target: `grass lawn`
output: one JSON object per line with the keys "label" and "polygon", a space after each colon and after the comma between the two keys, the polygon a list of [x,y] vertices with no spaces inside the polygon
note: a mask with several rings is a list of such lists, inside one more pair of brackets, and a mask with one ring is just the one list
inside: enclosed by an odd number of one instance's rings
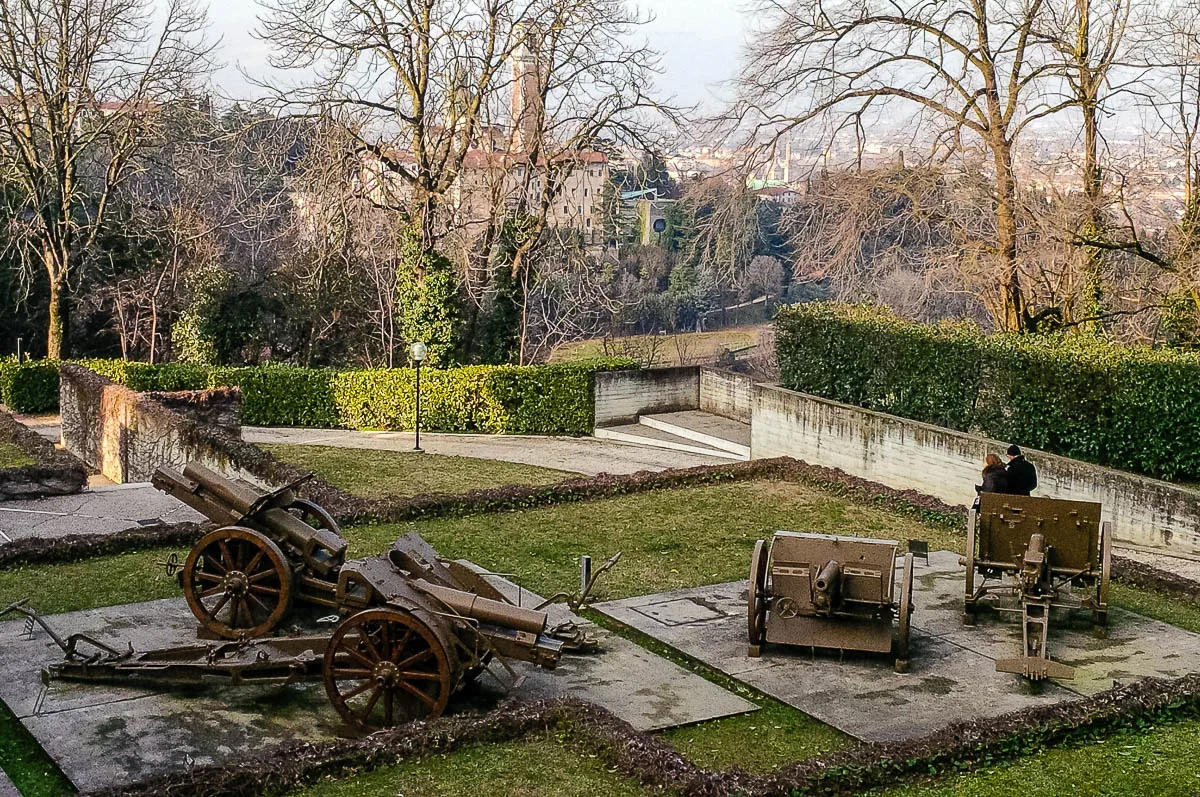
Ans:
{"label": "grass lawn", "polygon": [[456,456],[304,445],[265,444],[261,446],[278,458],[314,472],[321,478],[341,489],[363,497],[403,496],[407,497],[428,493],[460,494],[470,490],[510,485],[539,485],[555,483],[579,475],[570,472],[501,461]]}
{"label": "grass lawn", "polygon": [[34,459],[26,454],[23,450],[14,445],[8,443],[0,442],[0,469],[22,467],[22,466],[34,464]]}
{"label": "grass lawn", "polygon": [[291,794],[301,797],[454,797],[472,794],[518,797],[638,797],[652,793],[635,782],[607,770],[595,756],[575,749],[551,736],[518,742],[502,743],[467,748],[448,755],[440,755],[381,769],[349,779],[318,784]]}
{"label": "grass lawn", "polygon": [[1136,732],[1120,733],[1101,742],[1046,750],[997,766],[990,766],[976,772],[952,776],[875,793],[889,797],[990,797],[1019,794],[1023,797],[1089,797],[1096,795],[1131,797],[1194,797],[1200,790],[1200,721],[1188,720]]}

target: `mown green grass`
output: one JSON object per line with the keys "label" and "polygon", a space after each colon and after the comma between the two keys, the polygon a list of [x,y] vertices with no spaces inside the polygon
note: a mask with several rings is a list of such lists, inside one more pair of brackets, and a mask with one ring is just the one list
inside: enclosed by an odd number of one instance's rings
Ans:
{"label": "mown green grass", "polygon": [[34,459],[26,454],[23,450],[14,445],[4,442],[0,442],[0,469],[13,468],[34,464]]}
{"label": "mown green grass", "polygon": [[296,797],[458,797],[474,794],[501,797],[637,797],[653,793],[631,780],[606,769],[595,755],[580,751],[551,735],[523,741],[469,747],[447,755],[440,755],[381,769],[341,781],[320,783],[292,793]]}
{"label": "mown green grass", "polygon": [[319,477],[350,493],[366,497],[402,496],[407,497],[423,494],[460,494],[471,490],[510,485],[541,485],[555,483],[579,475],[571,472],[494,460],[401,451],[387,451],[337,447],[282,444],[266,444],[261,446],[280,459],[315,472]]}
{"label": "mown green grass", "polygon": [[24,797],[61,797],[75,793],[73,786],[51,758],[2,701],[0,701],[0,768],[7,774]]}
{"label": "mown green grass", "polygon": [[1120,733],[1100,742],[1043,750],[1018,760],[972,772],[909,785],[875,793],[880,797],[997,797],[1001,795],[1020,795],[1024,797],[1089,797],[1096,795],[1119,797],[1194,797],[1200,790],[1200,720],[1187,720],[1143,730]]}

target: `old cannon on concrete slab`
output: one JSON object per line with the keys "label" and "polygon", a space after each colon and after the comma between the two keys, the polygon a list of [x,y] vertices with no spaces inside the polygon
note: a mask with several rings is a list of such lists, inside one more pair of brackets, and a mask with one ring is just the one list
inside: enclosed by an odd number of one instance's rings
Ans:
{"label": "old cannon on concrete slab", "polygon": [[777,531],[768,545],[766,540],[756,541],[750,572],[747,613],[750,657],[760,655],[763,643],[894,654],[896,672],[907,672],[913,580],[913,554],[903,556],[901,577],[896,579],[898,542],[865,538]]}
{"label": "old cannon on concrete slab", "polygon": [[[210,683],[247,684],[323,680],[330,701],[349,725],[363,730],[442,714],[451,695],[494,659],[527,661],[549,670],[557,666],[565,642],[554,635],[544,611],[513,605],[469,562],[446,560],[414,532],[396,541],[385,555],[344,561],[346,546],[333,519],[320,507],[296,498],[294,484],[265,494],[192,462],[180,473],[160,467],[153,482],[223,526],[206,534],[192,549],[179,576],[190,608],[205,630],[235,640],[141,652],[126,650],[78,635],[66,639],[53,635],[66,660],[47,669],[45,678],[159,685]],[[329,635],[264,637],[288,615],[294,602],[335,608],[342,617]]]}
{"label": "old cannon on concrete slab", "polygon": [[967,539],[964,621],[971,624],[987,596],[1011,595],[1020,603],[1019,608],[996,606],[1001,611],[1021,612],[1022,618],[1023,651],[1020,657],[997,660],[996,671],[1019,674],[1033,681],[1049,678],[1073,678],[1074,669],[1051,659],[1047,651],[1051,609],[1091,609],[1094,630],[1104,634],[1108,620],[1108,601],[1113,535],[1112,522],[1101,521],[1101,504],[1027,496],[983,493],[978,509],[969,513]]}

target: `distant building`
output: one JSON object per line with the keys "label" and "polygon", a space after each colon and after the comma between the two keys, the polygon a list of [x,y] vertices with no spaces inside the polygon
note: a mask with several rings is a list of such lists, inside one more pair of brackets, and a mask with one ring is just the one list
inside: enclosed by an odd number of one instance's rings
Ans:
{"label": "distant building", "polygon": [[[513,55],[512,117],[509,129],[493,126],[476,133],[447,199],[468,234],[483,227],[500,205],[510,212],[523,208],[537,209],[546,200],[548,225],[573,229],[580,234],[586,246],[599,246],[605,243],[601,218],[601,199],[610,174],[609,158],[605,153],[586,149],[560,151],[547,158],[544,149],[555,149],[554,143],[538,141],[538,131],[544,129],[544,110],[539,84],[541,64],[534,36],[528,35]],[[404,199],[410,187],[376,156],[366,153],[361,178],[365,191],[378,200],[386,195],[394,201]],[[399,163],[414,162],[411,154],[401,150],[388,151],[387,159]],[[554,194],[547,198],[542,194],[549,189]]]}

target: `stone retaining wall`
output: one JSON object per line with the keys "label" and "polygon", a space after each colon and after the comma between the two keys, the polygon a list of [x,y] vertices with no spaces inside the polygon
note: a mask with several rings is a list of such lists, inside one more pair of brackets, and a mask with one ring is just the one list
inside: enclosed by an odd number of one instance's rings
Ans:
{"label": "stone retaining wall", "polygon": [[[788,456],[846,472],[899,489],[914,489],[953,504],[971,503],[986,453],[1003,454],[1009,442],[988,439],[831,401],[769,385],[754,386],[751,449],[753,459]],[[1105,519],[1113,519],[1118,542],[1175,553],[1200,554],[1200,491],[1031,449],[1026,453],[1039,469],[1038,495],[1103,503]]]}
{"label": "stone retaining wall", "polygon": [[[63,444],[69,451],[116,483],[147,482],[159,465],[181,469],[188,461],[198,461],[229,476],[263,486],[268,482],[242,461],[249,458],[239,455],[239,447],[248,445],[218,427],[205,426],[169,408],[149,394],[140,394],[78,365],[66,364],[60,367],[60,404]],[[220,403],[230,403],[227,395]]]}

